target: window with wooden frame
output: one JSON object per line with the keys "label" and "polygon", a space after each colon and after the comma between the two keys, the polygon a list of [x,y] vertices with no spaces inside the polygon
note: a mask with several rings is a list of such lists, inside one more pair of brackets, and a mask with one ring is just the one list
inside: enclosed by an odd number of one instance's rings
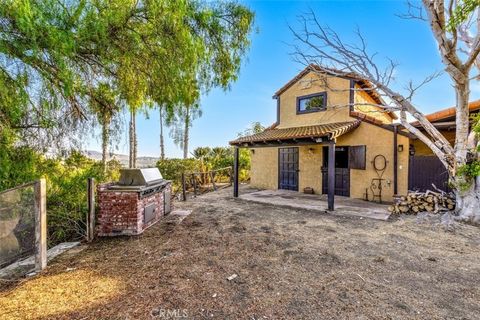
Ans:
{"label": "window with wooden frame", "polygon": [[308,113],[312,112],[325,111],[326,109],[326,105],[327,97],[326,92],[320,92],[322,93],[317,93],[309,95],[297,97],[297,114]]}

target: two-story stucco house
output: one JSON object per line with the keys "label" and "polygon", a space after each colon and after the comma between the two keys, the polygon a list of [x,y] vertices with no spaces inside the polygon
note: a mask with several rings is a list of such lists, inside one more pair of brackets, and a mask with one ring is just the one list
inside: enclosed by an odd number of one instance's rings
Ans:
{"label": "two-story stucco house", "polygon": [[[273,97],[277,100],[277,122],[263,132],[249,136],[239,138],[229,143],[234,146],[251,149],[251,185],[263,189],[285,189],[303,192],[305,188],[312,188],[315,194],[329,193],[329,180],[333,181],[330,191],[336,195],[373,200],[392,201],[395,194],[406,194],[408,187],[409,143],[410,139],[408,134],[398,128],[393,122],[396,118],[395,114],[381,107],[384,103],[368,81],[356,78],[338,71],[310,65],[276,92]],[[334,163],[328,171],[329,161]]]}

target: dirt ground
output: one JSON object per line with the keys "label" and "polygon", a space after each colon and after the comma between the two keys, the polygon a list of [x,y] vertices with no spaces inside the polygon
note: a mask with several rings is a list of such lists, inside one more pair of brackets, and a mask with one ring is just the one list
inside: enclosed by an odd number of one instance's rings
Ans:
{"label": "dirt ground", "polygon": [[[149,229],[141,236],[97,240],[82,251],[66,254],[51,263],[47,270],[35,278],[5,284],[0,294],[0,319],[304,319],[480,319],[480,228],[461,224],[453,233],[442,230],[436,218],[403,217],[387,222],[281,208],[231,199],[231,189],[225,189],[176,206],[194,210],[180,225],[172,218],[166,219]],[[239,275],[231,281],[226,279],[233,274]]]}

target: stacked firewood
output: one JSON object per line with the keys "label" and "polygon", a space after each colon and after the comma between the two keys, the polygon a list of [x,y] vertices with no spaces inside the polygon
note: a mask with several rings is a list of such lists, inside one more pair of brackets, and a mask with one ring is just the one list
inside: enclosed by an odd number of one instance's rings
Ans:
{"label": "stacked firewood", "polygon": [[453,194],[444,192],[440,190],[438,192],[429,190],[425,192],[410,192],[405,196],[400,197],[393,205],[389,206],[388,210],[393,214],[416,214],[420,212],[439,213],[449,211],[455,209],[455,198]]}

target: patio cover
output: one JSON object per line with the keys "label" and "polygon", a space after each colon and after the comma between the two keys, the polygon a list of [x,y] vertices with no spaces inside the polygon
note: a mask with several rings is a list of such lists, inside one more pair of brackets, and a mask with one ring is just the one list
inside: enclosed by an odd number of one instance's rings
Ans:
{"label": "patio cover", "polygon": [[320,142],[316,139],[322,138],[326,138],[327,141],[332,140],[340,136],[357,128],[361,122],[361,120],[354,121],[329,123],[309,126],[282,128],[265,129],[263,132],[239,138],[230,142],[231,145],[238,146],[247,146],[263,145],[275,143],[279,144],[286,143],[311,142]]}

